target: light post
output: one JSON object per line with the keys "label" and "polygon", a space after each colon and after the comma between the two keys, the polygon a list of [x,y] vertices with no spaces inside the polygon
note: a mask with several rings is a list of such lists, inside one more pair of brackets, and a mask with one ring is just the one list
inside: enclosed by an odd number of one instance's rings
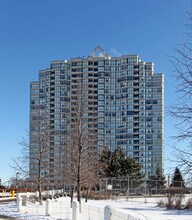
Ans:
{"label": "light post", "polygon": [[10,188],[10,181],[8,181],[8,188]]}
{"label": "light post", "polygon": [[129,199],[129,187],[130,189],[129,182],[129,177],[128,175],[127,182],[127,197],[126,201],[130,200]]}
{"label": "light post", "polygon": [[18,191],[18,180],[19,172],[17,172],[16,175],[16,194]]}
{"label": "light post", "polygon": [[144,197],[145,201],[143,202],[147,203],[146,196],[147,198],[147,192],[145,191],[147,191],[146,187],[147,187],[146,183],[147,185],[146,180],[146,175],[145,173],[145,177],[144,190]]}
{"label": "light post", "polygon": [[168,175],[168,189],[170,185],[170,175]]}

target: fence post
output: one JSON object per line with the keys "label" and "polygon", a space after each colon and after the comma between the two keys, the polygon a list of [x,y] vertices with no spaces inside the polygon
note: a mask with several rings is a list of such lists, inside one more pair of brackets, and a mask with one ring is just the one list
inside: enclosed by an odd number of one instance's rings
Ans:
{"label": "fence post", "polygon": [[104,220],[112,220],[112,217],[111,219],[112,215],[112,207],[110,206],[105,206],[104,209]]}
{"label": "fence post", "polygon": [[79,206],[78,202],[76,201],[74,201],[72,205],[72,220],[78,220]]}
{"label": "fence post", "polygon": [[45,212],[46,216],[50,216],[50,210],[51,206],[50,205],[51,201],[52,200],[48,199],[46,201],[46,214]]}
{"label": "fence post", "polygon": [[17,211],[20,212],[21,211],[22,203],[22,199],[20,194],[18,192],[17,194]]}
{"label": "fence post", "polygon": [[35,193],[36,198],[37,197],[39,197],[39,192],[37,190]]}

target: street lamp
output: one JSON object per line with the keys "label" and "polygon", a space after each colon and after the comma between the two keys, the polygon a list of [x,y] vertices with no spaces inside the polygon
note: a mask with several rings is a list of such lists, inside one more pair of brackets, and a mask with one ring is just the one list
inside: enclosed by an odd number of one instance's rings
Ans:
{"label": "street lamp", "polygon": [[18,190],[18,180],[19,172],[17,172],[16,175],[16,194]]}

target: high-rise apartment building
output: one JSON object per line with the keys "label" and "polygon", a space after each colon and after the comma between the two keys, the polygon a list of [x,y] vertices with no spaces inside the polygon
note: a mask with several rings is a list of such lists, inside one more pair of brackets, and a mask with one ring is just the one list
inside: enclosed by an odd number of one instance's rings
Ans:
{"label": "high-rise apartment building", "polygon": [[[163,74],[154,73],[154,64],[151,62],[145,62],[140,59],[138,55],[125,55],[118,57],[112,57],[104,51],[101,47],[97,46],[87,58],[83,57],[79,57],[68,60],[53,61],[47,69],[39,71],[39,81],[31,83],[30,96],[30,148],[32,153],[39,145],[46,146],[46,160],[41,175],[54,177],[55,181],[61,181],[62,177],[59,171],[62,167],[59,158],[65,158],[65,146],[67,142],[73,122],[72,118],[74,113],[73,103],[78,102],[78,98],[81,94],[85,103],[86,109],[83,116],[87,119],[88,139],[92,139],[97,146],[98,152],[107,146],[112,152],[118,145],[122,148],[127,156],[133,157],[141,166],[142,172],[148,175],[153,174],[156,167],[159,166],[163,171],[164,119],[164,78]],[[30,173],[36,172],[36,166],[31,159],[30,164]],[[46,139],[46,144],[38,144],[42,141]]]}

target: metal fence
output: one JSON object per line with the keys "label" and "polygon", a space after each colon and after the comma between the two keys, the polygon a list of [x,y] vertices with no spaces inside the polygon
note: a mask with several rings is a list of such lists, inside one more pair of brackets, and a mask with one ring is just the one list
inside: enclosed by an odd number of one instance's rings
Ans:
{"label": "metal fence", "polygon": [[103,207],[95,206],[88,204],[83,203],[81,206],[81,211],[80,215],[81,219],[86,220],[95,220],[95,219],[99,220],[103,220],[104,218],[104,209]]}
{"label": "metal fence", "polygon": [[160,195],[165,195],[168,191],[171,187],[171,189],[175,188],[180,189],[184,189],[185,194],[186,193],[191,193],[192,191],[191,186],[190,188],[187,184],[186,187],[182,181],[176,181],[172,184],[167,181],[166,179],[164,180],[155,180],[147,178],[139,179],[137,177],[133,176],[129,176],[127,177],[119,178],[115,177],[111,178],[104,178],[100,179],[100,187],[99,185],[100,190],[100,194],[108,196],[108,198],[111,196],[125,196],[129,198],[131,196],[148,196],[162,194]]}

